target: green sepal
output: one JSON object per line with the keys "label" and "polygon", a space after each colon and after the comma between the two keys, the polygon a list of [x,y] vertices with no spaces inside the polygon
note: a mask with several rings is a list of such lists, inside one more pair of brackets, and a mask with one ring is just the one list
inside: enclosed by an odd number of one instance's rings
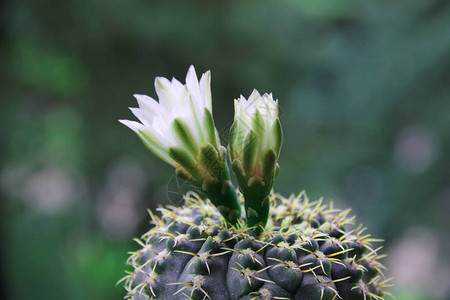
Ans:
{"label": "green sepal", "polygon": [[275,171],[277,163],[277,155],[274,151],[270,149],[270,150],[266,151],[262,158],[262,167],[261,165],[263,179],[266,184],[266,188],[271,189],[275,175]]}
{"label": "green sepal", "polygon": [[195,142],[195,139],[188,125],[182,120],[178,118],[177,118],[173,120],[172,126],[175,133],[178,139],[183,146],[188,150],[189,150],[192,155],[195,156],[198,148]]}
{"label": "green sepal", "polygon": [[188,154],[185,150],[179,148],[173,147],[169,147],[168,152],[169,156],[175,161],[184,169],[190,174],[194,177],[198,185],[202,184],[203,178],[201,172],[200,172],[196,163],[192,156]]}
{"label": "green sepal", "polygon": [[206,108],[204,110],[203,123],[205,127],[204,129],[206,133],[206,138],[208,142],[214,145],[218,143],[216,133],[213,117],[210,111]]}
{"label": "green sepal", "polygon": [[280,153],[283,140],[283,134],[281,124],[279,119],[277,117],[277,119],[274,124],[272,129],[273,147],[274,150],[278,157]]}
{"label": "green sepal", "polygon": [[233,160],[231,164],[231,167],[238,181],[240,187],[242,191],[245,191],[247,187],[247,183],[245,177],[245,171],[243,167],[242,163],[240,159],[237,158]]}
{"label": "green sepal", "polygon": [[264,120],[263,119],[259,111],[260,110],[256,110],[253,116],[252,120],[251,129],[256,132],[257,135],[261,137],[264,136],[265,126]]}
{"label": "green sepal", "polygon": [[197,160],[200,164],[211,176],[216,177],[222,177],[221,173],[223,172],[223,161],[220,159],[219,154],[215,147],[211,144],[208,144],[202,147],[201,147],[196,157]]}
{"label": "green sepal", "polygon": [[171,163],[167,161],[166,152],[167,154],[167,149],[161,145],[158,141],[146,132],[142,130],[138,130],[138,136],[139,138],[143,143],[146,147],[148,149],[159,158],[169,163]]}
{"label": "green sepal", "polygon": [[230,160],[231,162],[236,155],[236,144],[238,137],[238,132],[239,122],[236,120],[235,120],[230,129],[229,140],[229,144],[228,146],[229,150],[229,154]]}
{"label": "green sepal", "polygon": [[195,122],[196,128],[197,133],[200,135],[199,138],[200,142],[204,140],[204,132],[203,125],[198,114],[199,110],[196,106],[193,99],[192,100],[192,95],[189,95],[189,103],[190,109],[192,113],[193,118]]}
{"label": "green sepal", "polygon": [[248,179],[247,185],[249,189],[260,189],[264,187],[265,186],[265,182],[263,180],[260,176],[253,176]]}
{"label": "green sepal", "polygon": [[252,130],[250,130],[250,131],[245,138],[244,142],[243,155],[243,165],[245,172],[246,176],[253,173],[253,169],[255,165],[256,160],[257,160],[259,144],[259,138],[256,133]]}
{"label": "green sepal", "polygon": [[190,181],[194,180],[193,176],[191,174],[181,167],[177,167],[175,173],[176,171],[176,175],[180,177],[180,178],[184,180],[188,180]]}
{"label": "green sepal", "polygon": [[223,174],[221,174],[221,178],[224,178],[224,180],[229,180],[230,178],[230,173],[227,161],[226,160],[227,154],[227,150],[224,146],[220,145],[219,145],[217,149],[219,154],[219,158],[222,164],[223,168]]}
{"label": "green sepal", "polygon": [[229,180],[228,180],[223,183],[221,194],[226,198],[232,201],[229,201],[228,206],[231,209],[228,213],[228,219],[231,224],[236,224],[238,220],[241,216],[241,209],[240,204],[238,200],[236,190],[231,181]]}
{"label": "green sepal", "polygon": [[217,149],[217,150],[219,154],[219,156],[222,162],[225,164],[225,162],[227,155],[227,148],[221,145],[219,145]]}
{"label": "green sepal", "polygon": [[213,190],[216,185],[217,185],[219,181],[218,179],[211,176],[205,176],[203,180],[203,182],[201,186],[202,189],[207,192]]}

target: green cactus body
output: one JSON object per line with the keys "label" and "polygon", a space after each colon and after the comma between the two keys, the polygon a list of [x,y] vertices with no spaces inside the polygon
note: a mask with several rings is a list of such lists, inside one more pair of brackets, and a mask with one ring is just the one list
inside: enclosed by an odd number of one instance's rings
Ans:
{"label": "green cactus body", "polygon": [[256,235],[240,223],[230,228],[225,219],[211,203],[191,191],[185,197],[185,206],[161,208],[159,217],[151,214],[155,226],[138,241],[142,248],[131,255],[127,263],[134,268],[125,279],[125,286],[128,292],[127,297],[133,299],[202,299],[225,300],[275,299],[324,300],[338,299],[355,300],[383,299],[385,281],[377,252],[371,245],[372,239],[359,228],[349,230],[353,221],[348,210],[341,211],[325,205],[320,201],[310,202],[304,193],[288,199],[270,194],[272,208],[266,230]]}

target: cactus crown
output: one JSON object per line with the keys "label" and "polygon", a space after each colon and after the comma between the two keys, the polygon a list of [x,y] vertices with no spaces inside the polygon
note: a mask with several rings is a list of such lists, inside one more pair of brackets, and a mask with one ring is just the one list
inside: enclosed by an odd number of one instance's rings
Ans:
{"label": "cactus crown", "polygon": [[[210,85],[210,71],[204,73],[199,81],[192,65],[188,71],[184,85],[175,79],[155,78],[155,88],[160,102],[144,95],[135,95],[140,108],[129,108],[140,121],[119,120],[125,125],[135,131],[144,144],[156,155],[176,168],[176,174],[201,190],[214,204],[230,226],[245,226],[253,229],[256,234],[262,232],[268,221],[270,202],[269,196],[276,176],[279,170],[278,160],[282,143],[282,130],[278,115],[278,101],[273,99],[272,94],[261,95],[255,89],[247,100],[242,96],[235,100],[235,116],[230,131],[230,142],[227,148],[221,145],[212,115],[212,107]],[[228,157],[231,164],[231,169],[235,174],[244,199],[245,215],[245,223],[241,221],[241,206],[238,199],[238,194],[230,178]]]}

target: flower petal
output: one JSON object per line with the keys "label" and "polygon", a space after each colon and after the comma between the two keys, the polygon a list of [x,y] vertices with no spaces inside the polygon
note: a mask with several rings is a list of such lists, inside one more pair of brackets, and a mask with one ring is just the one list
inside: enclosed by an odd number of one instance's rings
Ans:
{"label": "flower petal", "polygon": [[124,124],[137,133],[147,147],[164,160],[172,164],[175,162],[168,153],[169,148],[178,148],[189,153],[194,158],[200,148],[210,143],[217,148],[220,144],[217,131],[214,126],[211,113],[212,109],[210,83],[210,71],[204,73],[199,81],[194,67],[190,66],[186,78],[186,85],[173,78],[170,82],[167,78],[161,77],[155,78],[155,89],[158,97],[158,101],[148,96],[138,94],[134,95],[137,100],[139,108],[130,108],[133,114],[138,118],[141,123],[127,120],[119,120]]}
{"label": "flower petal", "polygon": [[211,83],[211,75],[209,70],[202,75],[200,82],[200,86],[201,94],[203,95],[206,108],[211,112],[212,112],[212,98],[210,85]]}
{"label": "flower petal", "polygon": [[152,118],[153,120],[154,115],[153,115],[147,111],[143,110],[139,108],[134,108],[130,107],[131,112],[141,121],[144,126],[151,126]]}
{"label": "flower petal", "polygon": [[200,87],[198,79],[195,70],[195,68],[191,65],[188,71],[186,78],[186,87],[193,100],[195,101],[198,106],[205,106],[205,101],[203,96],[200,90]]}
{"label": "flower petal", "polygon": [[146,95],[136,94],[132,95],[135,97],[138,103],[139,108],[144,109],[142,110],[149,111],[152,115],[156,115],[160,113],[162,109],[161,108],[160,104],[154,99]]}
{"label": "flower petal", "polygon": [[158,77],[156,78],[155,79],[155,89],[158,96],[159,102],[162,107],[167,111],[171,111],[172,109],[177,103],[179,101],[180,91],[176,89],[172,88],[172,83],[167,79],[163,77]]}
{"label": "flower petal", "polygon": [[143,127],[143,125],[142,124],[135,121],[125,120],[122,119],[118,121],[123,124],[135,132],[138,132],[139,129]]}

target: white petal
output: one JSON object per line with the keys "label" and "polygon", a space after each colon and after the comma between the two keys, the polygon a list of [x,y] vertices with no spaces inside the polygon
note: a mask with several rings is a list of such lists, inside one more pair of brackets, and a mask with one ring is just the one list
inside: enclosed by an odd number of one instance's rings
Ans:
{"label": "white petal", "polygon": [[163,77],[159,77],[155,78],[155,89],[158,96],[159,101],[160,105],[166,110],[169,111],[174,107],[172,106],[176,105],[178,93],[175,89],[172,88],[172,86],[171,82],[167,79]]}
{"label": "white petal", "polygon": [[148,110],[153,115],[155,115],[161,113],[161,107],[159,103],[154,99],[146,95],[136,94],[132,95],[135,97],[138,103],[139,108],[140,108],[144,110]]}
{"label": "white petal", "polygon": [[198,79],[195,70],[195,68],[191,65],[188,71],[186,78],[186,86],[189,92],[193,99],[199,107],[203,107],[205,106],[205,102],[201,93]]}
{"label": "white petal", "polygon": [[179,81],[175,78],[172,78],[171,82],[172,88],[176,89],[179,92],[185,89],[185,86]]}
{"label": "white petal", "polygon": [[129,108],[134,115],[141,121],[143,125],[147,126],[151,126],[152,121],[154,117],[154,115],[153,115],[147,111],[144,110],[139,108]]}
{"label": "white petal", "polygon": [[135,132],[136,132],[143,127],[143,125],[135,121],[125,120],[119,120],[119,122],[123,124]]}
{"label": "white petal", "polygon": [[147,146],[149,148],[165,161],[173,163],[167,153],[169,147],[180,146],[172,125],[174,119],[179,118],[188,126],[197,145],[203,145],[205,141],[205,129],[203,125],[204,113],[204,109],[212,110],[210,83],[210,71],[204,73],[199,81],[193,66],[191,66],[187,73],[185,86],[175,78],[170,81],[163,77],[159,77],[155,78],[155,87],[158,98],[158,101],[146,95],[134,95],[137,100],[139,108],[130,108],[132,112],[142,123],[126,120],[119,120],[124,124],[137,133]]}
{"label": "white petal", "polygon": [[170,123],[166,122],[166,121],[162,115],[161,116],[155,117],[152,124],[151,128],[161,136],[166,142],[172,146],[175,145],[175,140],[173,136],[173,133],[169,127]]}
{"label": "white petal", "polygon": [[259,98],[261,98],[261,96],[259,92],[255,89],[254,89],[249,97],[248,102],[252,102]]}
{"label": "white petal", "polygon": [[207,71],[207,72],[203,74],[201,79],[200,82],[200,86],[201,94],[203,95],[206,108],[211,112],[212,112],[212,98],[210,84],[211,86],[211,76],[210,71]]}
{"label": "white petal", "polygon": [[272,94],[264,94],[263,99],[266,105],[266,107],[268,119],[270,122],[274,122],[277,117],[278,117],[278,113],[277,102],[273,100]]}

